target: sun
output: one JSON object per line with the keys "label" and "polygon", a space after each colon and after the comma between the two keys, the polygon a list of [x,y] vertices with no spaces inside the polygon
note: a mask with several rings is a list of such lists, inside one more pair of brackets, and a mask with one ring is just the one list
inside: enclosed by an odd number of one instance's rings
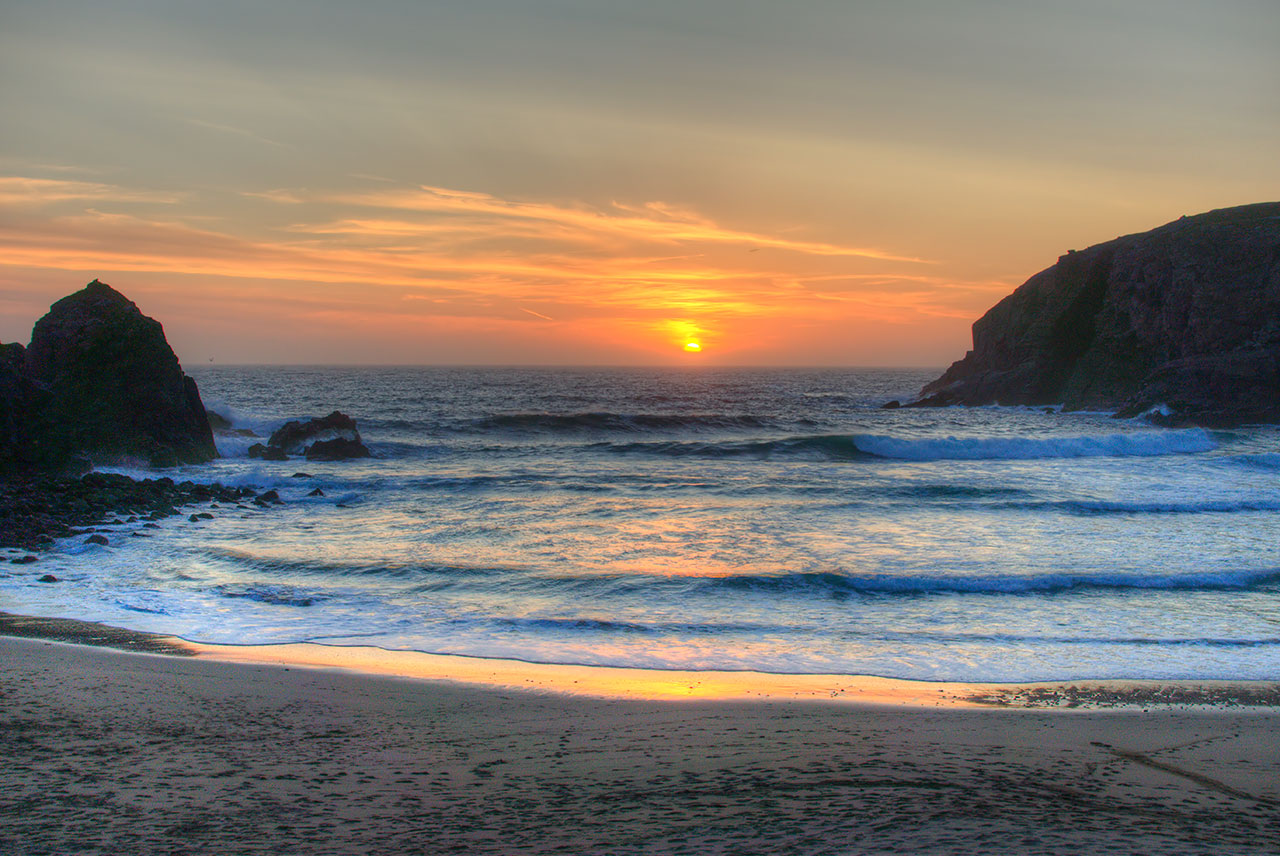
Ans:
{"label": "sun", "polygon": [[702,349],[702,345],[697,341],[689,341],[684,344],[683,349],[684,351],[692,353],[699,353]]}

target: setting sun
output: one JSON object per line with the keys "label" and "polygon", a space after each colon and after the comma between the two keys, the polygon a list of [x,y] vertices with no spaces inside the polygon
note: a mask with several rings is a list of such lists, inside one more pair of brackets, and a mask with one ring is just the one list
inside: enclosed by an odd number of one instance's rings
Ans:
{"label": "setting sun", "polygon": [[684,350],[687,352],[700,352],[702,348],[701,344],[696,341],[689,341],[684,346]]}

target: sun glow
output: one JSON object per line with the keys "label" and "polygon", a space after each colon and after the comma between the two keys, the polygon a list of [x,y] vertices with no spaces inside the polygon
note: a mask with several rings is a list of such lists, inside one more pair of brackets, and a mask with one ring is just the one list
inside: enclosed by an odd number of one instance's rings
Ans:
{"label": "sun glow", "polygon": [[702,348],[701,344],[696,341],[690,341],[685,343],[683,347],[684,351],[694,353],[700,352]]}

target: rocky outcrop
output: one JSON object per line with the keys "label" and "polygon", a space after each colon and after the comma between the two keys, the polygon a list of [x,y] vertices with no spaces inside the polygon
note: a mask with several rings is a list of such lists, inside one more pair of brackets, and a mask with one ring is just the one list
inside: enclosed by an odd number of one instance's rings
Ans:
{"label": "rocky outcrop", "polygon": [[1280,203],[1265,203],[1218,210],[1179,220],[1145,233],[1127,236],[1062,256],[1053,266],[1031,278],[973,324],[973,350],[925,388],[915,406],[1006,404],[1040,405],[1061,404],[1067,409],[1113,409],[1120,415],[1136,415],[1161,406],[1167,422],[1225,424],[1247,421],[1280,421]]}
{"label": "rocky outcrop", "polygon": [[289,454],[305,453],[307,447],[314,442],[341,438],[358,442],[360,438],[355,421],[350,417],[337,410],[325,417],[313,418],[304,423],[300,421],[290,421],[272,433],[267,445],[279,447]]}
{"label": "rocky outcrop", "polygon": [[39,395],[26,370],[26,355],[23,345],[15,343],[0,345],[0,471],[31,466],[31,414],[39,410],[42,403]]}
{"label": "rocky outcrop", "polygon": [[363,443],[354,419],[337,410],[324,417],[311,419],[306,422],[290,421],[272,433],[266,446],[255,444],[248,451],[249,456],[266,460],[286,460],[288,454],[304,454],[308,460],[328,461],[370,457],[370,452]]}
{"label": "rocky outcrop", "polygon": [[57,469],[81,455],[96,463],[137,461],[157,466],[202,462],[217,457],[209,422],[194,381],[184,374],[158,322],[142,314],[130,300],[96,279],[84,289],[58,301],[34,326],[31,342],[18,360],[18,346],[4,346],[0,380],[0,429],[3,433],[6,469]]}
{"label": "rocky outcrop", "polygon": [[[160,521],[182,513],[179,508],[205,503],[211,507],[240,507],[244,501],[257,501],[256,493],[252,488],[194,484],[189,481],[177,483],[168,478],[135,481],[123,475],[103,473],[92,473],[76,479],[52,479],[45,477],[0,482],[0,546],[39,550],[51,547],[55,539],[91,533],[78,527]],[[127,515],[125,520],[110,516],[112,512]]]}

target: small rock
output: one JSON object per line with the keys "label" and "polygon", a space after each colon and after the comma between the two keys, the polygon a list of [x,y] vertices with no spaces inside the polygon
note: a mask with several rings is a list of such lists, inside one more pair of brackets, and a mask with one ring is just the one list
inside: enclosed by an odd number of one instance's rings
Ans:
{"label": "small rock", "polygon": [[274,503],[280,503],[282,502],[276,490],[269,490],[260,495],[256,500],[263,503],[271,502]]}
{"label": "small rock", "polygon": [[142,538],[148,538],[152,536],[138,531],[133,531],[135,532],[130,533],[131,537]]}
{"label": "small rock", "polygon": [[99,534],[95,534],[88,537],[84,543],[89,544],[108,545],[109,541],[105,536]]}
{"label": "small rock", "polygon": [[215,518],[211,513],[203,512],[193,515],[193,516],[199,519],[211,520]]}
{"label": "small rock", "polygon": [[193,513],[188,518],[190,522],[199,522],[200,517]]}
{"label": "small rock", "polygon": [[881,409],[897,409],[901,407],[901,402],[898,400],[891,400],[881,405]]}
{"label": "small rock", "polygon": [[296,472],[290,477],[295,478],[315,478],[312,474],[304,472]]}
{"label": "small rock", "polygon": [[58,582],[59,578],[51,574],[46,574],[38,578],[38,582],[47,583],[51,583]]}
{"label": "small rock", "polygon": [[10,560],[12,564],[29,564],[39,561],[37,556],[28,554],[20,557],[15,558]]}
{"label": "small rock", "polygon": [[156,523],[152,522],[144,523],[144,528],[151,529],[157,529],[162,528]]}
{"label": "small rock", "polygon": [[307,496],[312,497],[321,497],[325,496],[324,492],[318,487],[314,489],[314,490],[307,494]]}

